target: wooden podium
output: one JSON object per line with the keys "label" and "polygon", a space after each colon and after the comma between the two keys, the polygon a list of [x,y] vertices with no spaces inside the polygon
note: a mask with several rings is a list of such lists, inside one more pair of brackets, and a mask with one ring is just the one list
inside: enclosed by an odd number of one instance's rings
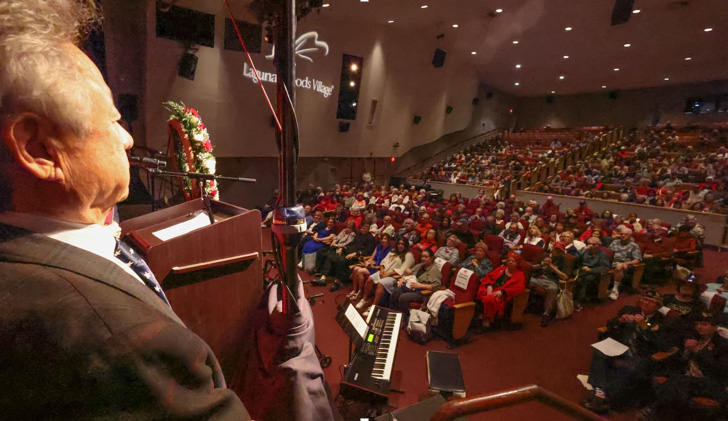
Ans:
{"label": "wooden podium", "polygon": [[250,317],[262,298],[262,244],[260,211],[251,211],[218,201],[211,201],[215,223],[165,241],[160,240],[154,233],[160,230],[188,221],[205,209],[203,199],[198,199],[122,222],[122,237],[144,255],[149,266],[161,285],[174,311],[187,326],[210,346],[218,359],[228,382],[235,376],[235,370],[245,366],[238,361],[247,353]]}

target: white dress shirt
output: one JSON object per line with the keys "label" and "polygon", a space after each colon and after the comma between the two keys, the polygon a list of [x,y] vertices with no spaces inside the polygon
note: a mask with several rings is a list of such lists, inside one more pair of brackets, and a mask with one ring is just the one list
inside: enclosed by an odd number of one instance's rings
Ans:
{"label": "white dress shirt", "polygon": [[0,214],[0,222],[50,237],[54,239],[89,252],[115,263],[140,282],[147,286],[134,271],[114,256],[116,245],[116,239],[115,234],[118,229],[118,225],[114,224],[107,226],[95,224],[84,224],[64,221],[32,214],[13,212],[5,212]]}

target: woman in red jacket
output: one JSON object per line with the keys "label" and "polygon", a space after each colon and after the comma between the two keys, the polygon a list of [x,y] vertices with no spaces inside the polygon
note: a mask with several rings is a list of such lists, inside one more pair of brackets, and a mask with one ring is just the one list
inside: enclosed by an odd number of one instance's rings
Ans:
{"label": "woman in red jacket", "polygon": [[526,281],[524,273],[518,268],[521,259],[520,255],[514,252],[509,252],[506,256],[506,264],[495,269],[482,278],[478,292],[477,297],[483,304],[483,327],[489,328],[494,321],[499,317],[503,315],[506,303],[525,290]]}

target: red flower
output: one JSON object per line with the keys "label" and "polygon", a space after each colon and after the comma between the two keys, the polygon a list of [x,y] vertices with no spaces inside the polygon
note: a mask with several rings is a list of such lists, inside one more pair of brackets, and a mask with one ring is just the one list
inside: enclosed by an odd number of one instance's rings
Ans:
{"label": "red flower", "polygon": [[212,148],[211,142],[208,140],[203,142],[203,146],[207,152],[211,152]]}
{"label": "red flower", "polygon": [[215,197],[217,195],[218,191],[217,189],[214,189],[209,192],[209,194],[210,196]]}
{"label": "red flower", "polygon": [[209,183],[210,187],[214,187],[215,185],[215,180],[210,180]]}
{"label": "red flower", "polygon": [[195,109],[191,108],[188,111],[196,117],[199,118],[199,114],[198,113]]}
{"label": "red flower", "polygon": [[206,128],[206,127],[200,120],[199,126],[198,124],[198,129],[201,130],[207,129]]}

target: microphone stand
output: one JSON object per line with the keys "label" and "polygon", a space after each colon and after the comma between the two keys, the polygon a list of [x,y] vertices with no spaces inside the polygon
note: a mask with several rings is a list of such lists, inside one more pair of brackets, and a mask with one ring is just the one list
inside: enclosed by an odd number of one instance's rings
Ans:
{"label": "microphone stand", "polygon": [[299,279],[297,273],[298,248],[306,226],[304,208],[296,203],[295,191],[296,185],[296,173],[299,148],[298,129],[295,111],[295,56],[296,8],[295,0],[281,0],[278,5],[273,26],[273,36],[275,44],[275,54],[274,61],[277,77],[277,115],[280,122],[280,130],[276,127],[276,137],[279,154],[278,164],[279,176],[279,195],[274,212],[272,228],[273,243],[276,247],[278,266],[281,271],[282,312],[292,316],[300,312],[297,306]]}
{"label": "microphone stand", "polygon": [[[257,179],[238,177],[231,177],[212,174],[205,174],[190,172],[180,172],[166,171],[155,168],[147,168],[151,175],[152,179],[151,183],[152,187],[152,191],[154,191],[154,180],[156,176],[161,176],[185,178],[189,179],[196,180],[200,189],[202,198],[208,213],[211,225],[215,223],[209,196],[205,189],[205,181],[214,180],[223,180],[250,183],[256,183]],[[153,210],[156,210],[156,205],[154,201],[154,197],[152,197],[152,202]]]}

